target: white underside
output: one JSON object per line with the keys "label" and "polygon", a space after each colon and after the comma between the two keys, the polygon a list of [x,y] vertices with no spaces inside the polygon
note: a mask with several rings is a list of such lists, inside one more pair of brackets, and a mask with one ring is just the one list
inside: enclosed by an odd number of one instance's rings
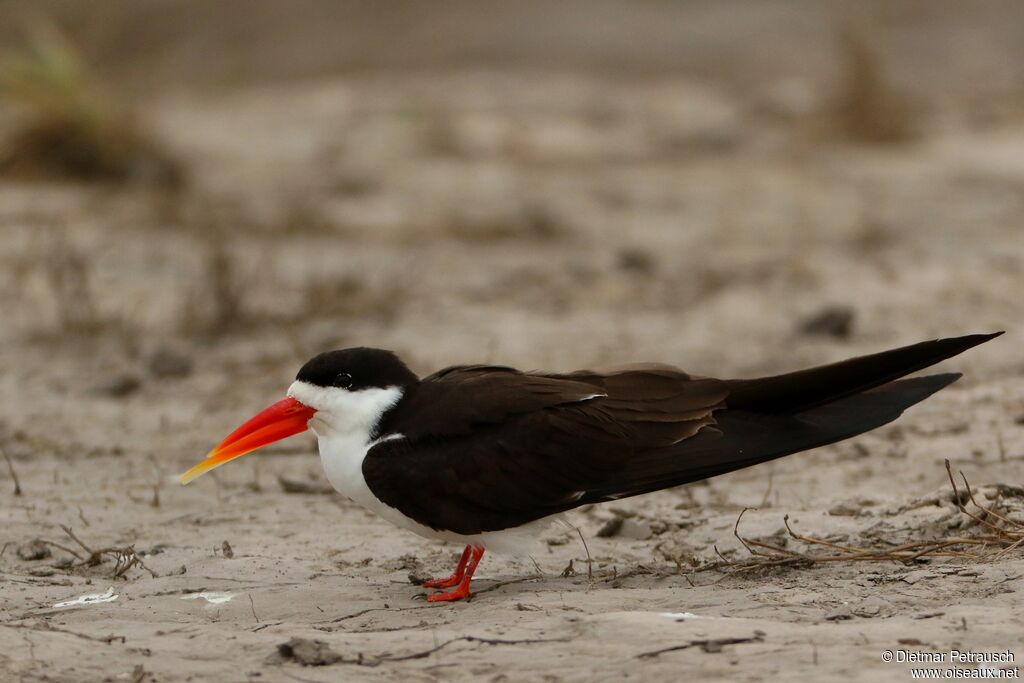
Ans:
{"label": "white underside", "polygon": [[378,499],[367,486],[362,470],[362,463],[368,451],[380,441],[405,437],[399,434],[387,435],[377,441],[371,441],[370,435],[381,415],[401,398],[402,390],[396,387],[366,389],[353,392],[331,387],[320,387],[296,380],[289,389],[287,394],[318,411],[308,425],[316,433],[322,465],[327,479],[337,491],[391,523],[426,538],[480,546],[499,554],[525,557],[537,554],[540,535],[551,524],[559,519],[557,515],[505,530],[469,535],[434,529],[421,524]]}

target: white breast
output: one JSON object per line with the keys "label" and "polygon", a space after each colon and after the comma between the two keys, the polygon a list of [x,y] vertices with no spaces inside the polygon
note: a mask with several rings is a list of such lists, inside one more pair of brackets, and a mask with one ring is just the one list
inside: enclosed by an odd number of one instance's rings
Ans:
{"label": "white breast", "polygon": [[336,490],[395,525],[427,538],[479,545],[502,554],[523,556],[533,554],[540,533],[553,520],[540,520],[521,527],[476,535],[465,535],[432,529],[419,523],[378,499],[367,486],[362,470],[362,463],[368,451],[379,442],[391,439],[405,438],[400,434],[391,434],[372,441],[371,435],[384,413],[401,399],[402,391],[399,387],[376,388],[351,391],[333,387],[321,387],[297,380],[289,389],[287,394],[318,411],[308,425],[316,433],[322,465],[327,479]]}
{"label": "white breast", "polygon": [[320,387],[296,380],[287,393],[306,405],[318,409],[308,426],[317,434],[322,464],[327,478],[335,489],[364,506],[380,514],[375,505],[387,508],[369,491],[362,473],[362,463],[368,451],[376,442],[371,440],[371,435],[383,414],[400,400],[403,391],[397,387],[364,389],[356,392],[333,387]]}

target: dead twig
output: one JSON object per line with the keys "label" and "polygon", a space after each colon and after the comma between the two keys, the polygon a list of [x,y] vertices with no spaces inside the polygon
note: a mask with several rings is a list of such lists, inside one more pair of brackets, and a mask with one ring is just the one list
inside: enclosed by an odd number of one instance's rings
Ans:
{"label": "dead twig", "polygon": [[[748,551],[751,555],[764,555],[752,549],[750,544],[739,534],[738,528],[743,516],[751,508],[747,507],[744,507],[739,514],[734,524],[733,534]],[[717,546],[715,550],[722,559],[725,559],[717,549]]]}
{"label": "dead twig", "polygon": [[355,657],[349,657],[336,652],[324,641],[299,638],[294,638],[278,646],[277,653],[271,661],[295,661],[310,666],[321,666],[337,664],[345,664],[369,667],[376,667],[386,663],[424,659],[453,644],[463,642],[490,645],[516,645],[546,643],[567,642],[570,638],[534,639],[524,639],[510,640],[464,635],[439,643],[428,649],[410,652],[405,654],[394,654],[387,652],[376,655],[365,655],[361,652],[357,652]]}
{"label": "dead twig", "polygon": [[732,637],[694,640],[678,645],[638,654],[636,658],[653,658],[665,653],[699,647],[704,653],[715,653],[720,652],[724,646],[729,645],[759,642],[763,642],[765,633],[756,629],[751,637]]}
{"label": "dead twig", "polygon": [[[745,560],[730,560],[714,548],[721,562],[710,563],[693,571],[704,571],[723,567],[731,574],[778,566],[811,566],[825,562],[891,561],[910,566],[927,557],[951,557],[983,560],[994,556],[985,553],[986,549],[998,548],[997,557],[1024,546],[1024,524],[1001,513],[994,506],[984,506],[978,502],[965,475],[960,472],[965,490],[961,492],[947,459],[945,465],[955,503],[959,512],[978,526],[978,533],[919,540],[900,544],[883,538],[874,539],[875,546],[861,546],[841,543],[796,532],[792,527],[788,515],[783,518],[784,525],[791,538],[810,548],[826,548],[829,552],[813,552],[809,550],[795,550],[770,541],[743,537],[739,531],[739,523],[749,508],[744,508],[738,516],[732,532],[752,557]],[[975,509],[967,509],[968,502]]]}
{"label": "dead twig", "polygon": [[373,658],[365,658],[360,654],[355,660],[343,659],[341,663],[356,664],[362,666],[375,667],[384,663],[406,661],[426,658],[451,645],[460,642],[476,643],[495,646],[500,645],[515,645],[568,642],[570,638],[532,639],[514,639],[510,640],[487,638],[466,635],[453,638],[443,642],[429,649],[401,655],[384,654]]}
{"label": "dead twig", "polygon": [[256,623],[259,625],[260,621],[255,611],[253,599],[251,593],[246,593],[249,600],[252,614]]}
{"label": "dead twig", "polygon": [[115,562],[113,578],[123,578],[128,571],[135,567],[140,567],[149,573],[152,578],[158,578],[157,574],[147,566],[141,558],[137,555],[133,545],[122,547],[106,547],[94,550],[79,538],[69,526],[60,525],[66,535],[83,549],[88,555],[84,557],[73,550],[49,541],[44,541],[48,544],[61,549],[75,556],[79,561],[76,566],[96,566],[102,563],[105,555],[113,558]]}
{"label": "dead twig", "polygon": [[72,549],[57,543],[48,540],[40,539],[41,542],[51,546],[59,549],[70,554],[81,561],[85,559],[76,551]]}
{"label": "dead twig", "polygon": [[383,611],[401,611],[425,609],[432,609],[435,605],[416,605],[418,606],[400,607],[389,607],[369,608],[324,621],[316,622],[313,624],[328,624],[341,622],[356,618],[372,612]]}
{"label": "dead twig", "polygon": [[98,637],[57,627],[45,621],[39,621],[34,624],[0,623],[0,627],[29,630],[34,631],[47,631],[63,633],[75,636],[82,639],[109,644],[118,641],[122,643],[126,642],[126,637],[119,635],[110,635]]}
{"label": "dead twig", "polygon": [[0,445],[0,452],[6,461],[12,479],[14,483],[14,496],[22,496],[23,492],[12,461],[9,455],[4,448]]}
{"label": "dead twig", "polygon": [[[1024,529],[1024,524],[1001,515],[993,509],[980,505],[975,499],[971,488],[965,474],[961,470],[960,475],[963,480],[969,499],[973,505],[984,512],[987,516],[991,516],[996,518],[1000,521],[1011,526],[1011,527]],[[997,530],[1003,530],[997,528]]]}
{"label": "dead twig", "polygon": [[761,502],[758,507],[766,507],[769,501],[769,497],[772,491],[773,486],[773,482],[774,468],[770,468],[768,474],[768,478],[767,487],[764,494]]}
{"label": "dead twig", "polygon": [[578,527],[574,527],[579,537],[584,548],[587,557],[586,561],[588,569],[587,574],[589,582],[593,582],[593,569],[592,567],[593,561],[586,542],[579,528]]}
{"label": "dead twig", "polygon": [[473,595],[477,595],[491,591],[496,590],[505,586],[524,582],[542,579],[543,575],[531,575],[502,581],[498,581],[484,588],[473,591]]}

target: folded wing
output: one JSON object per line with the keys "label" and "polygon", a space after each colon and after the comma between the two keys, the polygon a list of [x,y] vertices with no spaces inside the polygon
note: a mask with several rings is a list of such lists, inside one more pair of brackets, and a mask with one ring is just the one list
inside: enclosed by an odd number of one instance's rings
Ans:
{"label": "folded wing", "polygon": [[721,380],[693,377],[672,366],[648,365],[613,371],[547,375],[485,365],[451,368],[425,379],[412,399],[390,418],[385,432],[403,434],[404,438],[383,441],[370,450],[362,465],[368,486],[381,500],[433,528],[468,534],[505,529],[586,504],[623,498],[696,481],[854,436],[895,420],[906,409],[956,380],[960,375],[946,374],[896,381],[899,377],[953,356],[996,335],[976,335],[933,341],[785,375],[752,380]]}

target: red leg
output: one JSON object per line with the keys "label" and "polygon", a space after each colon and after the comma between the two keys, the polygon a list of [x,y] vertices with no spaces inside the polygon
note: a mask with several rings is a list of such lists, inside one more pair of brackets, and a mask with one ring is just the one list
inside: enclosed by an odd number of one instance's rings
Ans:
{"label": "red leg", "polygon": [[467,545],[464,549],[456,569],[448,578],[436,578],[425,581],[422,585],[427,588],[434,588],[436,589],[452,587],[458,585],[462,580],[465,572],[466,566],[470,558],[472,546]]}
{"label": "red leg", "polygon": [[427,599],[429,602],[433,602],[454,601],[464,599],[471,596],[470,586],[473,575],[485,551],[481,546],[472,547],[472,553],[468,563],[464,570],[463,577],[455,589],[449,592],[430,595]]}

